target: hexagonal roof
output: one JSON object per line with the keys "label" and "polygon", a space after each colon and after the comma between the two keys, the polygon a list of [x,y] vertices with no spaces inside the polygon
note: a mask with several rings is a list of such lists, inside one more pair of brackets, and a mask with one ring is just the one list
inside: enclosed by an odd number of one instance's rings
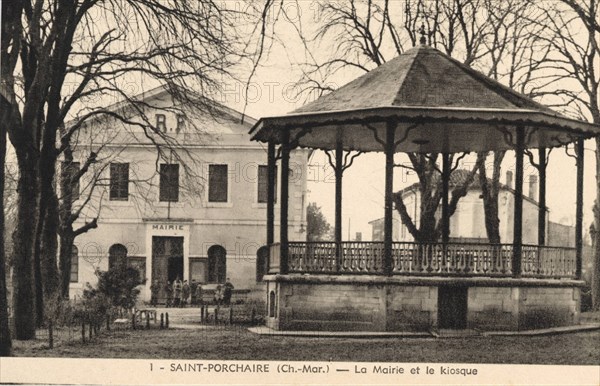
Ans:
{"label": "hexagonal roof", "polygon": [[333,150],[340,140],[345,150],[382,151],[386,123],[392,122],[395,127],[396,152],[457,152],[510,149],[514,147],[514,133],[518,126],[525,128],[527,147],[552,147],[571,142],[580,137],[589,137],[600,134],[600,126],[569,118],[509,88],[433,48],[423,45],[414,48],[326,95],[284,116],[260,118],[250,132],[254,140],[282,142],[282,132],[288,130],[298,146]]}

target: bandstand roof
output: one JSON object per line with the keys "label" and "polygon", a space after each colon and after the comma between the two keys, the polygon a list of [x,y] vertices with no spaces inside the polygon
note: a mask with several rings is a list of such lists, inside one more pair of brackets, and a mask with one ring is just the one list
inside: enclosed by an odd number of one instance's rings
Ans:
{"label": "bandstand roof", "polygon": [[344,150],[383,151],[386,122],[396,122],[395,139],[398,143],[396,152],[461,152],[513,149],[516,127],[525,128],[526,147],[556,147],[580,138],[600,135],[600,126],[566,117],[495,81],[433,48],[423,45],[412,49],[330,93],[286,115],[261,118],[250,131],[252,139],[265,142],[271,140],[281,144],[283,131],[289,131],[294,145],[319,149],[335,149],[338,141],[342,141]]}

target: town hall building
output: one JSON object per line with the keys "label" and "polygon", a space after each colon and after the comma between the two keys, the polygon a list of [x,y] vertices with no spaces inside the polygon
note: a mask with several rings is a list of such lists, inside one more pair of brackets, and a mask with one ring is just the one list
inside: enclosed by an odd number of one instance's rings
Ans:
{"label": "town hall building", "polygon": [[[89,142],[79,140],[82,145],[76,152],[77,167],[91,150],[99,152],[95,180],[81,181],[75,206],[86,204],[79,221],[84,222],[98,216],[98,228],[76,237],[73,252],[70,297],[77,299],[88,285],[96,282],[96,270],[103,270],[123,259],[138,269],[145,282],[140,297],[146,301],[150,299],[150,285],[156,280],[160,286],[159,302],[165,299],[164,285],[177,279],[195,281],[210,290],[229,278],[237,290],[260,289],[260,283],[268,265],[268,251],[265,246],[267,199],[267,153],[264,145],[250,141],[248,132],[256,120],[217,103],[211,103],[210,111],[194,111],[178,104],[167,90],[159,88],[138,97],[143,101],[143,116],[133,117],[128,121],[147,122],[162,134],[151,141],[140,125],[126,124],[109,119],[95,124],[107,126],[97,131],[93,125],[83,129],[80,138],[94,138]],[[290,170],[294,175],[289,184],[289,233],[296,239],[304,239],[307,152],[300,150],[293,153]],[[128,104],[119,104],[108,109],[126,109]],[[101,145],[96,133],[104,132]],[[281,171],[277,169],[277,181]]]}

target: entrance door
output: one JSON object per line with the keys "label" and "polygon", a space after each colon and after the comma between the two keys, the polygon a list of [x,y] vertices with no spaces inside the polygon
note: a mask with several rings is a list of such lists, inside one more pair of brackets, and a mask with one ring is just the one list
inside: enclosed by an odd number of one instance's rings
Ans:
{"label": "entrance door", "polygon": [[438,325],[440,329],[462,329],[466,328],[467,322],[467,295],[468,287],[463,287],[443,286],[438,288]]}
{"label": "entrance door", "polygon": [[168,256],[168,279],[171,283],[177,279],[183,280],[183,256]]}
{"label": "entrance door", "polygon": [[159,287],[159,302],[166,302],[166,292],[164,288],[168,281],[171,283],[178,278],[183,280],[183,237],[152,237],[152,282],[158,279]]}

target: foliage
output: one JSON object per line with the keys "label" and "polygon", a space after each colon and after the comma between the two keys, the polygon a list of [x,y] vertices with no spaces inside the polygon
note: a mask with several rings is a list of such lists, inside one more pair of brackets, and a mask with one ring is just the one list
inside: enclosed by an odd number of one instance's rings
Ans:
{"label": "foliage", "polygon": [[99,306],[104,300],[114,307],[119,307],[129,309],[134,306],[140,291],[136,287],[143,283],[138,270],[132,267],[125,266],[125,264],[118,264],[105,271],[96,271],[98,282],[96,288],[89,286],[84,292],[84,299],[93,307]]}
{"label": "foliage", "polygon": [[321,211],[321,207],[317,206],[318,205],[314,202],[308,204],[307,211],[307,241],[321,241],[329,239],[330,237],[331,226],[330,225]]}

